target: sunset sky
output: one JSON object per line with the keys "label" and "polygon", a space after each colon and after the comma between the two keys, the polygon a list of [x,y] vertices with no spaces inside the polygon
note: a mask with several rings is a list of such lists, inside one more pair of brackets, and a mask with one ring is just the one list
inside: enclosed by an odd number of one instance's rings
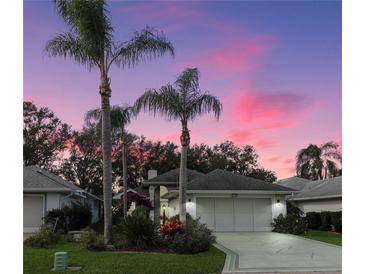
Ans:
{"label": "sunset sky", "polygon": [[[148,25],[164,31],[175,47],[176,58],[167,56],[141,64],[133,69],[113,69],[111,75],[112,93],[111,104],[131,104],[148,88],[158,88],[162,85],[173,82],[183,69],[190,67],[199,67],[201,75],[200,88],[219,97],[224,105],[221,119],[217,122],[210,113],[190,124],[192,143],[205,143],[212,145],[229,139],[239,145],[250,144],[256,148],[260,156],[259,161],[265,168],[275,171],[279,179],[294,175],[295,156],[298,150],[312,143],[318,144],[332,140],[341,144],[341,1],[259,1],[205,2],[133,2],[123,1],[108,3],[116,39],[122,41],[128,40],[134,32]],[[30,100],[39,106],[47,106],[55,111],[56,115],[75,129],[82,129],[84,112],[100,106],[98,74],[96,70],[91,72],[69,59],[49,58],[43,51],[46,41],[55,34],[65,31],[66,27],[57,14],[51,2],[43,1],[24,1],[24,100]],[[142,114],[127,128],[133,133],[157,140],[178,142],[180,131],[180,122],[169,122],[157,116]]]}

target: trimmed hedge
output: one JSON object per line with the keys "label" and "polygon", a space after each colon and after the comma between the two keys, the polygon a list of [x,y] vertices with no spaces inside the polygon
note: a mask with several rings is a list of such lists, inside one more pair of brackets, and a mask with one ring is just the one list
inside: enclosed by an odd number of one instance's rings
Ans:
{"label": "trimmed hedge", "polygon": [[321,225],[321,214],[318,212],[307,212],[306,215],[305,219],[306,219],[308,225],[308,229],[310,229],[317,230]]}
{"label": "trimmed hedge", "polygon": [[332,212],[330,213],[331,219],[331,223],[335,231],[335,232],[342,233],[342,211],[338,211],[336,212]]}
{"label": "trimmed hedge", "polygon": [[326,231],[330,231],[332,230],[331,223],[331,213],[328,211],[323,211],[320,213],[321,219],[321,227],[320,225],[319,230]]}

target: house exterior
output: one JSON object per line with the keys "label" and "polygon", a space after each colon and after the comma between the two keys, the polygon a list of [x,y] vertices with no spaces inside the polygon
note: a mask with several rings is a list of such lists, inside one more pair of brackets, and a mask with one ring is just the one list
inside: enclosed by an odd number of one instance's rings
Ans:
{"label": "house exterior", "polygon": [[62,208],[67,206],[71,207],[76,204],[81,205],[88,205],[92,213],[92,223],[99,221],[101,214],[102,199],[89,193],[71,182],[67,181],[52,173],[36,166],[27,166],[23,168],[23,232],[26,233],[37,231],[43,221],[42,219],[45,215],[47,211],[54,209]]}
{"label": "house exterior", "polygon": [[295,194],[287,196],[286,199],[291,202],[298,207],[305,213],[315,211],[315,212],[328,211],[342,211],[342,176],[337,176],[339,177],[335,177],[323,180],[312,181],[301,178],[296,177],[292,177],[284,180],[278,181],[276,184],[289,187],[301,191]]}
{"label": "house exterior", "polygon": [[[271,231],[271,222],[280,214],[286,215],[286,203],[285,196],[296,192],[295,190],[282,186],[269,183],[253,178],[218,169],[206,174],[203,174],[193,170],[188,169],[187,173],[188,177],[187,190],[187,212],[194,218],[200,218],[201,222],[207,224],[208,227],[214,231]],[[143,183],[144,186],[149,188],[151,201],[153,201],[155,207],[154,214],[154,218],[156,222],[159,220],[161,204],[160,202],[160,187],[163,186],[168,190],[161,198],[168,200],[166,205],[165,203],[166,215],[170,217],[179,213],[178,196],[178,187],[179,169],[174,169],[164,174],[154,177]]]}

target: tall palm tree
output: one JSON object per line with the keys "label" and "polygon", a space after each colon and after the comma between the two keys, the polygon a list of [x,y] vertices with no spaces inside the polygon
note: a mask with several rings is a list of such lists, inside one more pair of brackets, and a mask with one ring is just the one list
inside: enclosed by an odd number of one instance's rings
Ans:
{"label": "tall palm tree", "polygon": [[201,91],[199,87],[199,72],[197,68],[186,68],[177,79],[173,85],[168,84],[162,87],[158,90],[152,89],[148,90],[140,97],[136,100],[135,107],[137,112],[142,110],[152,112],[154,115],[158,113],[164,116],[169,120],[180,120],[182,128],[180,139],[182,148],[181,153],[179,181],[179,215],[183,226],[186,226],[186,196],[187,174],[187,152],[190,141],[190,136],[188,127],[188,123],[205,113],[214,112],[215,118],[219,119],[222,109],[222,105],[217,97]]}
{"label": "tall palm tree", "polygon": [[101,96],[102,122],[103,171],[104,226],[104,239],[106,244],[110,244],[112,239],[112,184],[111,143],[110,100],[112,90],[110,85],[109,70],[113,64],[124,67],[132,67],[144,60],[154,58],[169,53],[174,56],[174,49],[170,41],[162,34],[148,27],[139,32],[135,32],[133,37],[129,41],[123,42],[114,42],[113,31],[105,1],[101,0],[86,0],[82,1],[74,0],[54,0],[55,6],[60,16],[68,26],[68,31],[57,35],[46,43],[45,51],[51,56],[58,56],[70,58],[90,69],[96,68],[99,72],[100,78],[99,92]]}
{"label": "tall palm tree", "polygon": [[338,144],[331,142],[327,142],[319,146],[311,144],[307,147],[302,149],[297,153],[296,160],[296,166],[297,176],[313,180],[319,180],[326,179],[333,176],[337,176],[340,170],[340,166],[342,161],[342,156],[340,151],[338,151]]}
{"label": "tall palm tree", "polygon": [[[124,193],[123,198],[123,209],[124,217],[128,216],[127,215],[127,191],[128,187],[127,178],[127,157],[128,153],[126,143],[126,131],[125,127],[131,123],[131,119],[135,116],[135,112],[134,107],[126,105],[120,106],[115,105],[111,107],[110,113],[111,121],[111,125],[112,129],[119,130],[120,134],[121,149],[122,155],[122,173],[123,189]],[[102,119],[102,110],[98,108],[87,111],[85,115],[85,122],[89,125],[96,121],[100,126]]]}

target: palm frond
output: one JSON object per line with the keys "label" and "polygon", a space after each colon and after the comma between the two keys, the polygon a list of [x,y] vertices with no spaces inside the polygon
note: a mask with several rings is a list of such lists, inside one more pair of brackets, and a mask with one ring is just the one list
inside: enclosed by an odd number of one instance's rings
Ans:
{"label": "palm frond", "polygon": [[84,116],[84,120],[87,126],[90,126],[96,123],[101,123],[101,109],[99,108],[95,108],[97,109],[93,109],[86,112]]}
{"label": "palm frond", "polygon": [[189,102],[189,105],[187,113],[189,114],[189,120],[193,120],[199,115],[206,113],[214,112],[214,114],[217,120],[218,120],[222,111],[223,107],[221,103],[218,98],[214,96],[207,93],[204,93],[206,94],[199,95]]}
{"label": "palm frond", "polygon": [[175,86],[181,91],[184,93],[193,92],[197,92],[199,89],[199,82],[200,74],[198,68],[186,68],[177,79],[175,82]]}
{"label": "palm frond", "polygon": [[172,44],[162,32],[159,32],[154,29],[147,26],[146,28],[139,32],[135,32],[133,37],[130,41],[116,45],[113,48],[108,61],[108,69],[114,63],[119,66],[126,67],[133,67],[139,63],[148,60],[162,56],[167,53],[174,57],[174,48]]}
{"label": "palm frond", "polygon": [[119,128],[123,128],[127,125],[131,123],[131,120],[136,114],[135,110],[133,106],[125,105],[121,106],[115,105],[111,107],[110,116],[111,114],[111,121],[112,127]]}

